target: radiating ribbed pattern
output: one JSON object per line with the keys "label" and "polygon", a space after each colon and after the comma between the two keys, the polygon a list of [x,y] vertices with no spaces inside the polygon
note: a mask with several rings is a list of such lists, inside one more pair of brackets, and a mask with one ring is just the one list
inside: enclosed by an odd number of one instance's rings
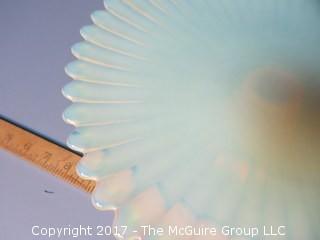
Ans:
{"label": "radiating ribbed pattern", "polygon": [[105,0],[105,9],[94,12],[91,16],[93,24],[82,28],[80,33],[84,40],[72,46],[72,53],[77,59],[66,66],[66,73],[74,80],[63,88],[63,95],[74,103],[65,110],[63,117],[66,122],[76,127],[67,140],[70,147],[85,154],[78,166],[78,173],[84,178],[96,180],[97,186],[91,199],[98,210],[119,209],[117,221],[133,229],[143,224],[205,224],[244,226],[287,225],[287,236],[280,239],[320,239],[319,225],[320,179],[320,46],[320,2],[316,0],[221,0]]}

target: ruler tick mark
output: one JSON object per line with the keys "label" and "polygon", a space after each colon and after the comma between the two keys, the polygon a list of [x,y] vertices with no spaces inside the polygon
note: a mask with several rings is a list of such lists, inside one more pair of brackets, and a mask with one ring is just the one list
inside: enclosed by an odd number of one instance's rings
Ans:
{"label": "ruler tick mark", "polygon": [[[90,193],[94,189],[95,185],[94,181],[83,180],[78,177],[75,167],[81,157],[77,154],[68,148],[55,143],[16,124],[0,117],[0,147],[1,147],[15,154],[29,162],[58,177]],[[51,193],[49,190],[47,193]]]}

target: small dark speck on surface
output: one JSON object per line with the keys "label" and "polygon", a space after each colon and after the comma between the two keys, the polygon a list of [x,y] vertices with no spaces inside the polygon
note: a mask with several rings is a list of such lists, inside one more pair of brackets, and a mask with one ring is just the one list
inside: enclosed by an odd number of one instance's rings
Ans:
{"label": "small dark speck on surface", "polygon": [[54,194],[54,192],[53,191],[45,190],[44,191],[44,192],[50,194]]}

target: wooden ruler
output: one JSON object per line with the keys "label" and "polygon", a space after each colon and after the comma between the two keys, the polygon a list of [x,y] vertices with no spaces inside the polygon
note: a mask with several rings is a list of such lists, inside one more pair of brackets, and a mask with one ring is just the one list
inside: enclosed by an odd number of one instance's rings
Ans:
{"label": "wooden ruler", "polygon": [[81,154],[75,152],[70,149],[29,130],[0,116],[0,147],[13,153],[19,157],[24,159],[34,164],[44,170],[56,176],[61,178],[65,181],[88,192],[92,192],[95,187],[95,182],[86,180],[79,178],[76,172],[76,163],[81,159]]}

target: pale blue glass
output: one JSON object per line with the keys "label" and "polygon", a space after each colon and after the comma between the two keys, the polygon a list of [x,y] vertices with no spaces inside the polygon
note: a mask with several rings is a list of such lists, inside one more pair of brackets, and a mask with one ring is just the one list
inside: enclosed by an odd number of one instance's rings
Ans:
{"label": "pale blue glass", "polygon": [[[197,225],[201,222],[212,223],[218,226],[228,225],[239,226],[261,226],[265,225],[286,226],[286,237],[280,239],[320,239],[320,189],[320,46],[320,2],[316,0],[193,0],[105,0],[105,9],[94,12],[91,16],[93,25],[83,27],[80,32],[85,41],[73,45],[72,52],[77,59],[66,66],[66,73],[74,80],[63,88],[63,95],[73,102],[62,115],[65,121],[77,127],[66,141],[70,147],[85,154],[77,169],[81,177],[98,181],[92,198],[95,207],[104,210],[117,210],[119,222],[134,228],[143,224],[169,224],[181,221]],[[180,213],[181,219],[174,219],[173,215]]]}

